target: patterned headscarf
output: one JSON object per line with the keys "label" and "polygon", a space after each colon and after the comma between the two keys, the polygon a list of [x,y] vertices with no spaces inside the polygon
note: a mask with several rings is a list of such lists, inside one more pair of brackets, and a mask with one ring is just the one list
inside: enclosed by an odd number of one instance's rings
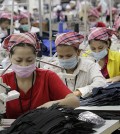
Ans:
{"label": "patterned headscarf", "polygon": [[97,18],[101,17],[100,16],[100,15],[97,9],[95,8],[93,8],[89,10],[88,13],[88,17],[91,16],[95,16]]}
{"label": "patterned headscarf", "polygon": [[[11,20],[11,13],[6,12],[2,12],[1,14],[0,12],[0,19],[4,18],[5,19]],[[13,14],[13,19],[16,20],[18,18],[14,15]]]}
{"label": "patterned headscarf", "polygon": [[31,14],[27,12],[21,12],[19,16],[18,17],[19,22],[21,19],[25,18],[29,19],[27,18],[31,17]]}
{"label": "patterned headscarf", "polygon": [[105,27],[99,27],[97,28],[93,28],[91,31],[91,32],[88,37],[88,41],[94,40],[98,40],[107,41],[109,38],[110,40],[110,38],[114,33],[115,35],[115,31],[114,31],[111,29],[109,29]]}
{"label": "patterned headscarf", "polygon": [[78,48],[79,48],[79,46],[84,40],[84,36],[76,32],[69,32],[67,33],[59,34],[56,39],[55,41],[55,45],[58,46],[62,44],[63,46],[64,44],[67,45],[72,46]]}
{"label": "patterned headscarf", "polygon": [[37,51],[41,50],[40,49],[40,43],[36,35],[37,34],[27,32],[25,33],[13,34],[4,39],[3,44],[2,42],[2,47],[8,51],[10,51],[13,46],[14,48],[14,46],[19,44],[22,43],[31,44],[36,50]]}

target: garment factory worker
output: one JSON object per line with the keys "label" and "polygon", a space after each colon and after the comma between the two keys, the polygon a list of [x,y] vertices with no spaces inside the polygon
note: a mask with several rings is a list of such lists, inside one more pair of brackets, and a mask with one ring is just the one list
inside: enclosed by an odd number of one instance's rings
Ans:
{"label": "garment factory worker", "polygon": [[[37,27],[32,26],[31,15],[31,14],[27,12],[23,13],[25,12],[21,12],[19,16],[19,20],[20,26],[19,27],[20,33],[30,32],[35,33],[36,33],[37,37],[40,41],[41,43],[41,38],[39,32],[40,34],[40,29]],[[42,55],[41,51],[46,49],[46,46],[44,44],[40,44],[43,46],[41,48],[43,49],[39,51],[37,55],[39,57],[43,56]],[[29,17],[30,19],[30,26],[29,23]]]}
{"label": "garment factory worker", "polygon": [[91,54],[99,64],[101,68],[101,71],[103,75],[107,80],[107,82],[114,82],[119,81],[120,77],[119,74],[120,76],[120,53],[116,51],[112,51],[110,50],[111,42],[111,37],[113,33],[114,35],[114,31],[106,28],[96,28],[94,29],[93,29],[88,37],[89,44],[92,52]]}
{"label": "garment factory worker", "polygon": [[7,102],[6,109],[6,116],[13,119],[18,117],[22,114],[30,110],[35,109],[38,107],[48,107],[52,105],[52,104],[59,103],[59,105],[64,105],[72,107],[77,107],[79,106],[79,102],[78,98],[74,95],[62,81],[55,73],[49,70],[38,69],[35,65],[36,57],[37,50],[41,49],[39,47],[40,45],[37,39],[35,34],[29,33],[20,33],[18,34],[13,34],[7,37],[4,41],[2,45],[3,47],[9,51],[9,54],[10,60],[12,64],[11,68],[13,72],[2,75],[3,82],[7,85],[11,87],[11,90],[17,90],[20,94],[20,95],[19,99],[14,100]]}
{"label": "garment factory worker", "polygon": [[38,33],[39,32],[39,28],[32,26],[29,27],[29,16],[30,18],[30,26],[31,24],[31,15],[27,12],[23,13],[20,13],[19,18],[18,16],[20,25],[19,27],[20,33],[22,33],[29,32],[29,31],[33,33]]}
{"label": "garment factory worker", "polygon": [[90,28],[97,27],[106,27],[106,26],[103,22],[99,21],[100,15],[100,14],[96,8],[91,8],[88,12],[88,23]]}
{"label": "garment factory worker", "polygon": [[2,12],[0,15],[0,42],[2,42],[6,36],[7,37],[10,33],[10,24],[11,18],[11,14],[6,12]]}
{"label": "garment factory worker", "polygon": [[[104,78],[99,70],[100,70],[99,65],[90,60],[86,58],[82,58],[80,57],[80,53],[81,51],[79,49],[80,44],[83,42],[84,38],[84,36],[78,33],[74,32],[69,32],[67,33],[66,33],[58,35],[55,41],[57,53],[58,55],[58,64],[57,63],[55,64],[64,68],[63,73],[70,74],[74,75],[72,76],[74,77],[61,77],[61,78],[64,82],[73,92],[76,96],[80,96],[84,98],[87,97],[92,94],[92,89],[96,87],[101,87],[106,85]],[[58,74],[61,70],[56,69],[58,70],[56,71]],[[54,71],[56,70],[54,69],[53,69]]]}

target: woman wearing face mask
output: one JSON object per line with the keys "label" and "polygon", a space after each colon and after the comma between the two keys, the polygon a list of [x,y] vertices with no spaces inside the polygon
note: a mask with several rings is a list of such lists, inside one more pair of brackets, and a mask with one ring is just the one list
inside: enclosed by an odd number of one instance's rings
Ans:
{"label": "woman wearing face mask", "polygon": [[99,22],[99,20],[100,16],[98,11],[96,10],[98,9],[93,8],[89,10],[88,13],[88,24],[90,28],[97,27],[106,27],[106,26],[103,22]]}
{"label": "woman wearing face mask", "polygon": [[[40,41],[41,41],[41,38],[39,32],[40,34],[39,30],[40,32],[40,29],[36,27],[32,26],[31,25],[30,23],[30,27],[28,22],[29,16],[31,21],[31,16],[28,12],[22,13],[21,13],[19,17],[19,21],[20,25],[19,27],[20,33],[24,33],[29,32],[36,33],[37,36]],[[45,45],[43,43],[41,44],[42,50],[43,51],[47,49]],[[40,57],[42,56],[42,53],[43,52],[39,51],[37,56]]]}
{"label": "woman wearing face mask", "polygon": [[4,42],[3,41],[10,33],[9,27],[10,27],[11,14],[9,13],[3,12],[2,14],[1,12],[0,19],[0,42]]}
{"label": "woman wearing face mask", "polygon": [[[105,85],[105,81],[100,71],[99,70],[99,66],[95,63],[88,59],[79,57],[80,55],[79,45],[83,42],[84,38],[84,36],[78,33],[74,32],[69,32],[67,33],[58,35],[58,36],[55,41],[57,53],[58,55],[58,65],[64,68],[63,74],[64,72],[66,75],[70,75],[74,76],[70,78],[66,76],[67,77],[61,77],[61,78],[64,82],[73,92],[76,96],[80,96],[84,98],[87,97],[92,94],[92,89],[96,87],[106,86]],[[56,73],[57,71],[58,75],[61,70],[60,70],[57,69]],[[54,70],[55,72],[55,69]]]}
{"label": "woman wearing face mask", "polygon": [[19,20],[20,26],[19,27],[20,33],[24,33],[29,31],[34,33],[38,33],[39,32],[39,28],[31,26],[29,29],[29,25],[28,20],[30,16],[30,14],[28,13],[21,13],[19,16]]}
{"label": "woman wearing face mask", "polygon": [[60,105],[64,105],[72,107],[76,107],[79,106],[79,102],[76,96],[74,96],[71,92],[64,84],[58,76],[54,73],[48,70],[45,70],[36,68],[35,64],[36,58],[36,53],[39,48],[40,45],[37,39],[35,34],[27,33],[22,33],[18,34],[14,34],[5,39],[3,43],[3,47],[9,51],[11,53],[9,55],[12,66],[11,67],[13,71],[2,76],[3,82],[7,85],[11,87],[11,90],[16,90],[21,93],[19,99],[14,100],[9,102],[7,102],[6,110],[6,114],[8,118],[16,118],[22,114],[28,111],[36,108],[40,106],[43,107],[48,107],[52,105],[53,104],[57,103]]}
{"label": "woman wearing face mask", "polygon": [[111,30],[106,28],[95,28],[90,34],[88,37],[89,44],[92,51],[92,55],[99,64],[101,68],[101,71],[103,75],[107,80],[108,78],[107,82],[115,82],[120,80],[120,53],[115,51],[111,51],[110,49],[111,43],[111,38],[110,40],[111,35],[115,32]]}

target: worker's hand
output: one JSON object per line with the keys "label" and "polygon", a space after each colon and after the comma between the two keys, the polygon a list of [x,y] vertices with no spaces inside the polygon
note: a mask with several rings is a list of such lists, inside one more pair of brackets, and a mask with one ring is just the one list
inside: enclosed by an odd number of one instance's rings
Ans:
{"label": "worker's hand", "polygon": [[78,90],[77,90],[73,92],[74,95],[78,97],[80,97],[82,95],[80,91]]}
{"label": "worker's hand", "polygon": [[107,83],[111,83],[118,82],[120,81],[120,76],[117,76],[106,80]]}

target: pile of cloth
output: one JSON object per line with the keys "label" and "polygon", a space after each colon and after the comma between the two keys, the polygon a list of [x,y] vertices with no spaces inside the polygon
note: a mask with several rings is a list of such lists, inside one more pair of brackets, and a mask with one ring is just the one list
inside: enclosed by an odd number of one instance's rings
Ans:
{"label": "pile of cloth", "polygon": [[[93,89],[93,91],[91,92],[93,92],[92,96],[89,97],[84,99],[80,99],[80,105],[83,106],[120,106],[120,82],[115,82],[117,83],[113,83],[108,86],[104,88],[97,88]],[[120,111],[118,110],[114,110],[114,109],[110,111],[111,110],[93,110],[92,107],[90,111],[89,109],[89,111],[93,112],[101,117],[105,119],[120,120]],[[83,108],[82,111],[87,111],[84,109]],[[77,111],[79,112],[82,110],[79,110]]]}
{"label": "pile of cloth", "polygon": [[111,106],[120,105],[120,82],[115,82],[117,83],[113,83],[106,87],[105,88],[101,87],[97,88],[94,88],[92,92],[92,96],[89,97],[84,99],[80,99],[80,105],[83,106]]}
{"label": "pile of cloth", "polygon": [[72,133],[79,134],[90,134],[94,132],[95,132],[94,127],[104,125],[105,121],[105,120],[98,116],[90,112],[86,112],[84,113],[78,112],[72,108],[67,108],[63,106],[59,106],[57,103],[49,108],[41,108],[33,110],[24,114],[15,120],[11,126],[5,130],[1,131],[0,134],[39,134],[74,134]]}

